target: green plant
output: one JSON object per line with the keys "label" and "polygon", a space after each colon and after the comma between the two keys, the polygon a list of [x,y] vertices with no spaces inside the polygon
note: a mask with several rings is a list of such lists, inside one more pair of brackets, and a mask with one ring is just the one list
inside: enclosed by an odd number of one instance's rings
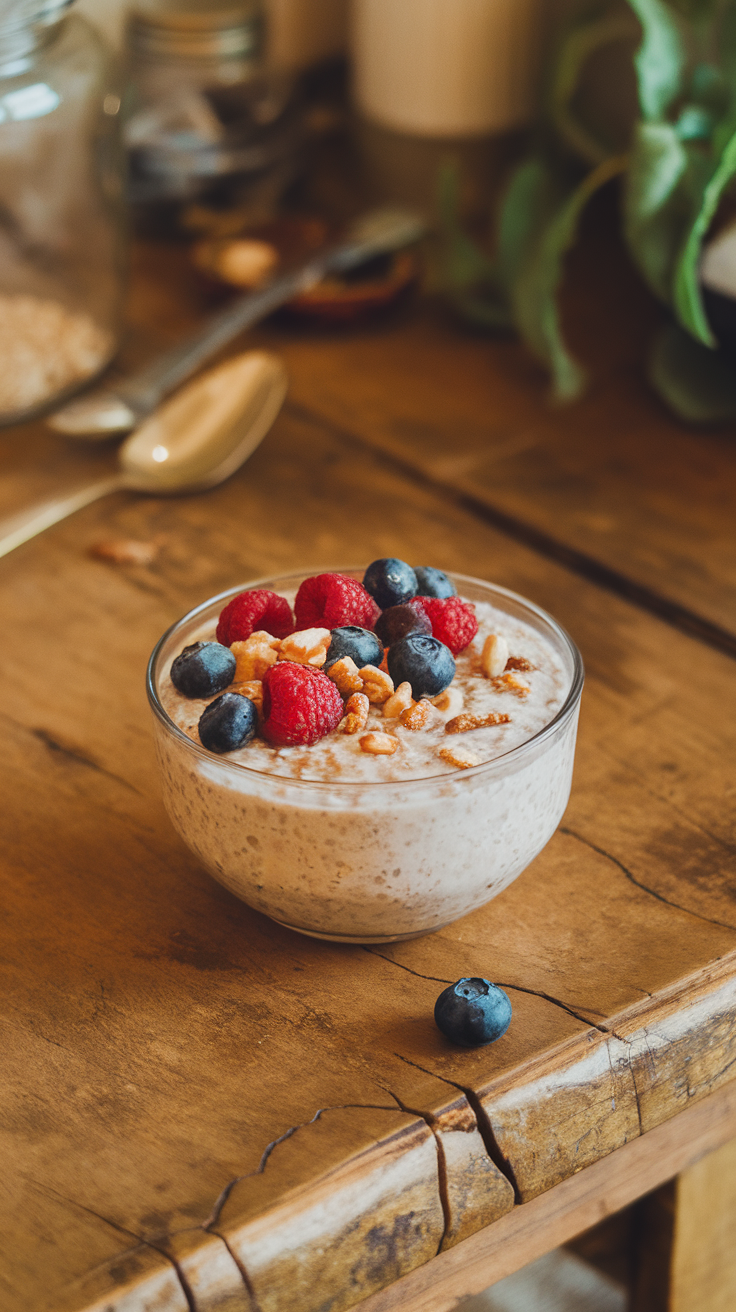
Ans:
{"label": "green plant", "polygon": [[[736,370],[720,354],[705,312],[698,275],[701,247],[724,193],[736,173],[736,0],[603,0],[576,16],[563,35],[550,70],[539,121],[527,156],[514,171],[498,214],[495,257],[491,260],[470,240],[458,221],[454,179],[443,177],[441,201],[447,242],[446,279],[458,309],[471,320],[492,327],[514,326],[551,375],[553,398],[562,401],[577,397],[585,387],[586,375],[565,341],[557,302],[565,254],[575,240],[581,213],[590,197],[616,174],[622,175],[624,236],[633,260],[652,291],[669,307],[678,328],[670,324],[654,347],[649,378],[675,411],[691,420],[736,415]],[[583,69],[594,50],[627,38],[632,42],[639,110],[627,153],[613,153],[574,109]]]}

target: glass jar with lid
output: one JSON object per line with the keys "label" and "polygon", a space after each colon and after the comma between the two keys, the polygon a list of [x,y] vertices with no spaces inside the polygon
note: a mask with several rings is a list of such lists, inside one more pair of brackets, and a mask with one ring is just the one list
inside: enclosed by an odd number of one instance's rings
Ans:
{"label": "glass jar with lid", "polygon": [[119,142],[120,93],[110,58],[95,31],[83,20],[66,12],[72,0],[7,0],[0,9],[0,423],[20,420],[72,393],[105,367],[118,347],[124,278],[123,157]]}

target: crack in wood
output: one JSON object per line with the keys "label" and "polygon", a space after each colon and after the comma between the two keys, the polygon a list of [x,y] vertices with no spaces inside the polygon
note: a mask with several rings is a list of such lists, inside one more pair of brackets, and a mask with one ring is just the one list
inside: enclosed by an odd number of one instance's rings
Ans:
{"label": "crack in wood", "polygon": [[430,1076],[440,1080],[464,1094],[475,1115],[477,1126],[490,1160],[513,1187],[515,1203],[521,1203],[520,1192],[513,1168],[509,1160],[502,1152],[494,1134],[490,1120],[480,1098],[472,1088],[464,1086],[422,1066],[398,1053],[393,1053],[398,1059]]}
{"label": "crack in wood", "polygon": [[712,925],[731,930],[736,930],[736,925],[702,915],[670,899],[650,888],[635,877],[631,871],[617,858],[567,826],[559,826],[559,832],[572,837],[599,855],[615,864],[632,884],[665,905]]}
{"label": "crack in wood", "polygon": [[409,459],[389,451],[303,404],[289,400],[283,409],[298,419],[322,426],[343,442],[373,455],[376,462],[424,487],[476,517],[545,558],[553,560],[602,589],[624,599],[699,641],[736,659],[736,635],[686,607],[576,548],[568,545],[548,533],[467,491],[449,485],[445,479],[436,477]]}
{"label": "crack in wood", "polygon": [[[498,987],[538,997],[560,1008],[582,1023],[603,1033],[609,1033],[604,1027],[575,1010],[567,1004],[545,992],[528,988],[518,985],[496,980]],[[363,945],[363,950],[417,977],[434,982],[440,982],[450,986],[458,981],[425,975],[390,957],[378,952],[373,948]],[[591,1014],[600,1015],[602,1013],[593,1012],[591,1008]]]}
{"label": "crack in wood", "polygon": [[135,1232],[123,1226],[96,1210],[46,1185],[42,1185],[37,1181],[32,1181],[37,1189],[51,1197],[68,1203],[107,1225],[112,1229],[128,1238],[134,1239],[139,1245],[157,1253],[166,1260],[174,1270],[190,1312],[199,1312],[190,1286],[177,1260],[163,1248]]}
{"label": "crack in wood", "polygon": [[[290,1127],[279,1136],[270,1142],[263,1151],[258,1167],[253,1171],[237,1176],[227,1183],[219,1195],[208,1218],[202,1224],[201,1228],[206,1231],[211,1229],[218,1222],[222,1209],[234,1187],[242,1181],[262,1174],[274,1149],[290,1138],[299,1130],[314,1124],[326,1112],[355,1109],[394,1111],[398,1109],[382,1104],[342,1104],[318,1109],[312,1118]],[[389,1089],[390,1096],[395,1097]]]}
{"label": "crack in wood", "polygon": [[59,755],[67,760],[92,770],[120,784],[138,796],[143,796],[140,790],[123,777],[107,769],[78,747],[63,743],[47,730],[42,727],[31,727],[4,712],[0,712],[0,717],[22,732],[30,735],[38,740],[53,753]]}
{"label": "crack in wood", "polygon": [[437,1155],[438,1183],[438,1193],[443,1215],[443,1229],[437,1248],[437,1255],[441,1252],[451,1224],[452,1216],[449,1196],[447,1163],[444,1149],[438,1129],[436,1119],[430,1114],[403,1103],[392,1090],[387,1090],[395,1099],[400,1109],[406,1113],[422,1118],[433,1136]]}
{"label": "crack in wood", "polygon": [[253,1312],[261,1312],[260,1304],[258,1300],[248,1272],[240,1260],[237,1254],[230,1245],[225,1235],[219,1231],[212,1229],[208,1232],[217,1236],[225,1246],[239,1273]]}
{"label": "crack in wood", "polygon": [[[275,1148],[292,1137],[297,1131],[314,1124],[327,1112],[353,1109],[360,1110],[379,1110],[408,1112],[424,1120],[433,1135],[438,1157],[438,1182],[442,1176],[439,1163],[441,1148],[427,1116],[423,1113],[406,1109],[393,1091],[387,1088],[387,1092],[394,1100],[396,1106],[392,1107],[384,1104],[341,1104],[318,1109],[312,1118],[291,1127],[268,1144],[262,1154],[258,1168],[254,1171],[236,1177],[228,1182],[218,1197],[208,1218],[201,1227],[203,1232],[215,1235],[224,1243],[239,1272],[252,1308],[252,1312],[262,1312],[249,1272],[229,1243],[224,1233],[216,1229],[223,1208],[234,1187],[240,1182],[264,1173],[269,1159]],[[443,1196],[441,1183],[439,1193],[444,1222],[442,1241],[446,1233],[449,1222],[449,1209]]]}
{"label": "crack in wood", "polygon": [[362,949],[366,952],[402,969],[416,977],[428,980],[434,982],[439,982],[449,986],[457,981],[431,976],[425,975],[390,957],[386,956],[367,945],[361,945]]}
{"label": "crack in wood", "polygon": [[[78,748],[63,743],[46,730],[39,727],[27,729],[31,734],[46,746],[49,750],[85,767],[89,768],[119,783],[137,795],[142,796],[139,790],[126,779],[108,770]],[[20,728],[28,728],[21,725]]]}

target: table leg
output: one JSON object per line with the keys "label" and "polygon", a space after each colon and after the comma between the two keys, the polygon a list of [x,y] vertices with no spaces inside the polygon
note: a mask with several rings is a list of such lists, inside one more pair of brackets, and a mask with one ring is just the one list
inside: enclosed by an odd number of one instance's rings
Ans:
{"label": "table leg", "polygon": [[736,1143],[736,1138],[701,1159],[640,1204],[639,1264],[632,1301],[632,1312],[727,1312],[733,1312],[736,1307]]}

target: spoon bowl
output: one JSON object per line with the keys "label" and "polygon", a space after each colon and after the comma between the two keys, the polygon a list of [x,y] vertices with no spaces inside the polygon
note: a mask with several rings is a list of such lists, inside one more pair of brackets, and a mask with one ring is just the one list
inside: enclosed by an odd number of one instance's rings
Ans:
{"label": "spoon bowl", "polygon": [[248,352],[208,371],[171,397],[123,443],[119,452],[122,478],[129,489],[160,494],[205,490],[223,481],[237,469],[259,444],[272,425],[283,403],[288,383],[285,367],[278,357],[265,352]]}
{"label": "spoon bowl", "polygon": [[0,557],[85,506],[116,491],[127,490],[159,495],[170,495],[201,491],[221,483],[239,468],[269,431],[285,399],[288,383],[286,370],[280,358],[265,352],[250,352],[234,357],[194,379],[151,415],[119,449],[120,473],[28,511],[0,525]]}

